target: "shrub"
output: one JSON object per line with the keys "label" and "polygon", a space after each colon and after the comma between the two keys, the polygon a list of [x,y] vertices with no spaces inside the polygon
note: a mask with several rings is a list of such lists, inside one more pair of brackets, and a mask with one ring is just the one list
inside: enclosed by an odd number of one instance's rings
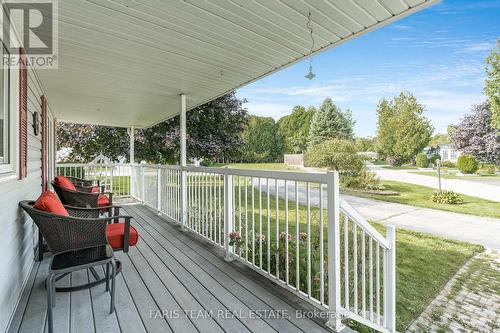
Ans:
{"label": "shrub", "polygon": [[468,155],[463,155],[459,157],[457,162],[457,166],[460,172],[464,174],[470,174],[475,173],[478,169],[478,163],[475,157]]}
{"label": "shrub", "polygon": [[350,175],[340,176],[340,182],[342,187],[349,188],[369,190],[375,191],[384,190],[384,186],[381,184],[380,179],[376,174],[365,169],[363,169],[359,174],[354,176]]}
{"label": "shrub", "polygon": [[402,160],[399,159],[393,156],[390,156],[386,158],[386,162],[391,166],[401,166],[403,164]]}
{"label": "shrub", "polygon": [[423,153],[418,153],[416,157],[416,165],[420,168],[425,168],[427,167],[429,162],[428,161],[427,156]]}
{"label": "shrub", "polygon": [[306,165],[314,167],[329,168],[327,169],[339,171],[341,175],[357,176],[364,169],[364,158],[357,154],[355,146],[353,142],[349,140],[335,139],[330,139],[309,148],[304,157]]}
{"label": "shrub", "polygon": [[486,174],[491,175],[495,174],[495,166],[491,164],[483,164],[478,171],[478,173]]}
{"label": "shrub", "polygon": [[445,204],[461,204],[463,203],[463,199],[461,195],[452,191],[437,191],[430,197],[433,202]]}
{"label": "shrub", "polygon": [[442,161],[441,163],[441,167],[450,168],[455,168],[456,166],[456,164],[450,161]]}
{"label": "shrub", "polygon": [[358,177],[359,181],[359,186],[364,189],[371,190],[383,190],[384,186],[381,184],[380,179],[375,173],[364,169],[360,174]]}
{"label": "shrub", "polygon": [[429,162],[433,164],[434,165],[436,164],[436,160],[442,160],[441,156],[438,154],[434,154],[429,158]]}

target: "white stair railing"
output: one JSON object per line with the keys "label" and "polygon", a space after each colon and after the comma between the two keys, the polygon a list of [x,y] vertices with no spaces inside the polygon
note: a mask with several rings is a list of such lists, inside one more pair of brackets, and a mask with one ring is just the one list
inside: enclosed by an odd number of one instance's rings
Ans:
{"label": "white stair railing", "polygon": [[[58,165],[58,170],[71,173],[68,168],[83,168],[86,176],[111,175],[114,189],[121,178],[115,176],[129,174],[127,193],[191,231],[225,250],[225,260],[239,260],[271,280],[321,309],[329,311],[328,325],[337,331],[343,328],[343,319],[350,319],[382,332],[395,332],[395,228],[388,225],[385,238],[339,195],[339,181],[337,172],[318,173],[286,172],[221,168],[167,166],[163,165],[101,165],[97,166],[81,165]],[[128,167],[127,172],[119,170],[124,167]]]}

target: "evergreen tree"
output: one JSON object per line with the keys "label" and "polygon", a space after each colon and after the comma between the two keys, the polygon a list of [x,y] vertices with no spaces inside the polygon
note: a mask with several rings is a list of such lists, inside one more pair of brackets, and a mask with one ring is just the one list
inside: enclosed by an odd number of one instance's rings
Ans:
{"label": "evergreen tree", "polygon": [[314,115],[312,118],[309,134],[308,142],[308,146],[311,146],[332,138],[345,139],[353,139],[354,135],[353,129],[355,122],[352,118],[352,114],[350,110],[343,111],[335,105],[330,98],[326,98],[323,102],[320,108]]}

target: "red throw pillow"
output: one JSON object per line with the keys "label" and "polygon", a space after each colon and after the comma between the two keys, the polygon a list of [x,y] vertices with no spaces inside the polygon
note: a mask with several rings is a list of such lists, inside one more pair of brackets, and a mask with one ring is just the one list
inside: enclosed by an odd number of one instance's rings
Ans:
{"label": "red throw pillow", "polygon": [[74,185],[67,177],[63,176],[57,176],[54,181],[56,185],[66,189],[75,191],[76,189],[76,187]]}
{"label": "red throw pillow", "polygon": [[[124,245],[124,237],[125,223],[114,223],[106,225],[106,235],[108,242],[113,249],[122,249]],[[129,246],[135,246],[139,238],[137,230],[134,227],[130,226],[129,231]]]}
{"label": "red throw pillow", "polygon": [[98,207],[110,206],[109,205],[110,202],[109,199],[106,195],[102,194],[99,194],[98,197]]}
{"label": "red throw pillow", "polygon": [[69,216],[68,212],[59,200],[53,193],[49,191],[44,191],[36,201],[34,205],[34,208],[42,210],[48,212],[56,214],[65,216]]}

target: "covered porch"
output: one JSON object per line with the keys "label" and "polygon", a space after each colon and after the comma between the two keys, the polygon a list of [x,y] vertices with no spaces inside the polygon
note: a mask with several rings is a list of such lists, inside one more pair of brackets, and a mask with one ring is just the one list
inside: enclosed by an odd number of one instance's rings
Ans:
{"label": "covered porch", "polygon": [[[55,332],[274,332],[328,332],[324,323],[327,314],[303,303],[290,293],[276,289],[272,283],[251,269],[241,264],[229,263],[223,259],[223,251],[188,233],[180,231],[179,225],[171,223],[146,206],[140,205],[129,205],[124,208],[124,214],[134,216],[133,225],[140,233],[142,241],[128,253],[116,253],[117,258],[123,263],[123,272],[118,276],[116,313],[108,315],[109,296],[102,285],[89,289],[68,293],[58,293],[54,315]],[[46,331],[46,294],[44,285],[48,267],[48,259],[35,265],[17,310],[9,332],[35,333]],[[94,278],[85,271],[79,271],[62,279],[61,286],[80,284]]]}
{"label": "covered porch", "polygon": [[[140,242],[126,254],[116,253],[123,265],[116,289],[116,313],[107,314],[108,297],[101,286],[87,290],[57,294],[53,323],[56,331],[109,332],[196,332],[294,331],[315,332],[348,330],[346,324],[364,325],[381,332],[396,332],[396,263],[395,230],[391,226],[382,235],[340,197],[338,173],[281,172],[198,167],[188,165],[186,113],[198,106],[313,55],[430,6],[435,0],[323,1],[174,1],[149,3],[124,1],[103,1],[59,2],[59,70],[37,71],[50,108],[58,121],[124,127],[130,130],[130,161],[125,164],[90,164],[55,165],[54,174],[101,180],[107,191],[139,203],[125,206],[122,210],[133,217],[132,225],[140,232]],[[134,157],[134,130],[154,125],[176,116],[180,117],[180,159],[178,165],[158,165],[138,164]],[[33,332],[46,330],[46,297],[43,284],[49,262],[43,260],[34,264],[9,326],[9,332]],[[93,278],[82,270],[64,278],[59,284],[79,284]],[[54,151],[54,141],[48,146]]]}

